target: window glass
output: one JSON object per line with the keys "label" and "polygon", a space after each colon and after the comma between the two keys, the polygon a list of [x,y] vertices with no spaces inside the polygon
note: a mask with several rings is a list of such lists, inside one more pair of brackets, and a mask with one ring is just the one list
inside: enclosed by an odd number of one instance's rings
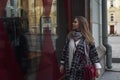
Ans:
{"label": "window glass", "polygon": [[114,17],[112,13],[110,18],[112,22],[113,20],[114,22]]}
{"label": "window glass", "polygon": [[[26,78],[26,79],[31,80],[31,79],[29,78],[33,78],[32,80],[37,80],[36,79],[36,77],[32,77],[31,75],[35,76],[36,74],[37,76],[37,72],[39,69],[40,65],[40,61],[42,49],[45,40],[46,33],[50,35],[47,38],[48,43],[51,40],[52,41],[50,45],[48,44],[48,45],[51,49],[52,45],[54,50],[56,49],[56,38],[57,36],[56,32],[57,22],[57,12],[56,8],[57,4],[57,0],[8,0],[4,11],[4,16],[0,17],[2,20],[4,24],[5,29],[7,32],[7,34],[11,43],[11,45],[15,53],[16,59],[20,66],[20,68]],[[50,2],[46,2],[46,3],[43,1],[52,1]],[[48,32],[47,30],[48,28]]]}

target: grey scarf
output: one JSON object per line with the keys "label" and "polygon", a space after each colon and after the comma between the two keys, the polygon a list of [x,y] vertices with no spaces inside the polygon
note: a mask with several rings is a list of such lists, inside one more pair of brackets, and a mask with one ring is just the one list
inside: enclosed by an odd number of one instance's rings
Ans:
{"label": "grey scarf", "polygon": [[71,34],[71,38],[75,41],[79,40],[82,36],[81,32],[77,31],[75,31],[73,30]]}

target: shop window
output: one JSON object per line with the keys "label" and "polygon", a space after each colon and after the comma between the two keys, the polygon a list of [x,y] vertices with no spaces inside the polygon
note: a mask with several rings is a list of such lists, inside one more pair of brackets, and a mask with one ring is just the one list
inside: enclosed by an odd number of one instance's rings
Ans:
{"label": "shop window", "polygon": [[[49,38],[47,38],[49,42],[49,39],[51,39],[52,44],[48,46],[52,47],[51,45],[53,45],[54,48],[53,48],[55,51],[56,47],[56,40],[57,34],[56,34],[57,16],[57,7],[56,9],[57,4],[57,0],[43,0],[45,1],[53,1],[50,7],[50,4],[46,4],[49,5],[49,8],[46,8],[46,13],[43,13],[44,9],[43,3],[42,0],[10,0],[10,3],[9,0],[8,1],[6,6],[9,6],[9,9],[5,9],[5,14],[3,19],[2,17],[3,23],[4,21],[4,26],[8,35],[9,39],[11,43],[11,45],[15,53],[16,58],[18,63],[19,63],[21,70],[26,78],[31,76],[29,75],[35,72],[37,73],[39,67],[41,55],[41,49],[43,45],[42,45],[45,40],[44,41],[46,31],[48,30],[46,28],[47,26],[49,31],[48,31],[50,35]],[[36,80],[36,78],[35,78],[31,80]],[[6,15],[6,13],[11,15]],[[50,8],[51,10],[47,10]],[[49,15],[45,15],[48,14],[49,13]],[[50,13],[48,12],[50,11]],[[20,15],[17,15],[18,14]]]}

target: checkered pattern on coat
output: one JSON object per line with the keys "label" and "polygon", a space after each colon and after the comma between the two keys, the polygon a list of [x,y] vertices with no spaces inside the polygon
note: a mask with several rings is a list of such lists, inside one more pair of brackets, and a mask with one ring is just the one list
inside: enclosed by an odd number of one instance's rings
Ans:
{"label": "checkered pattern on coat", "polygon": [[[85,57],[84,43],[85,39],[86,38],[82,38],[78,44],[76,48],[76,50],[74,54],[73,55],[72,63],[71,66],[70,70],[69,68],[69,61],[68,63],[69,57],[69,49],[68,51],[69,45],[69,40],[66,40],[66,43],[63,49],[63,51],[61,61],[65,61],[64,62],[66,73],[66,75],[65,80],[84,80],[83,73],[84,72],[83,69],[84,65],[87,63],[84,57]],[[93,64],[99,62],[99,60],[95,45],[89,45],[90,50],[88,51],[90,51],[89,55],[90,59]]]}

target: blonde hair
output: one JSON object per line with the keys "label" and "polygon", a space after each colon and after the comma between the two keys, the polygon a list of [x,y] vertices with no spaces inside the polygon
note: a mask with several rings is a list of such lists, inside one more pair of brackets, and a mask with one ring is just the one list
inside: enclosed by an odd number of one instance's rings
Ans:
{"label": "blonde hair", "polygon": [[[76,16],[75,19],[77,19],[79,24],[79,29],[77,30],[81,32],[81,33],[86,39],[89,44],[94,44],[94,39],[90,30],[89,25],[89,24],[86,18],[82,16]],[[71,34],[71,31],[68,35],[68,38]]]}

